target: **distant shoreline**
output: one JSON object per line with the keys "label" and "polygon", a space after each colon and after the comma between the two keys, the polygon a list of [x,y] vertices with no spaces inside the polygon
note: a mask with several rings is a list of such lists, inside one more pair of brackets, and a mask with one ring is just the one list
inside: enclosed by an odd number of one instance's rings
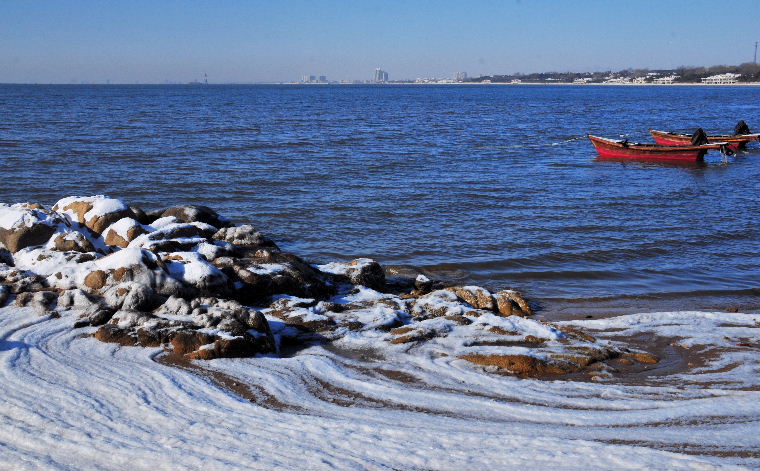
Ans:
{"label": "distant shoreline", "polygon": [[678,83],[669,84],[639,83],[587,83],[555,82],[551,83],[537,82],[523,82],[519,83],[499,82],[492,82],[488,83],[478,82],[425,83],[408,82],[392,83],[340,83],[336,82],[326,83],[274,82],[238,83],[232,82],[230,83],[215,83],[205,84],[183,83],[113,83],[109,84],[103,83],[82,83],[78,84],[62,83],[0,83],[0,86],[70,86],[74,87],[91,86],[159,86],[191,87],[224,86],[249,86],[272,85],[307,86],[360,86],[364,85],[377,86],[405,86],[409,85],[420,86],[485,86],[489,85],[502,86],[520,86],[524,85],[533,86],[571,86],[586,87],[593,86],[616,87],[679,87],[686,86],[709,87],[760,87],[760,82],[751,82],[728,84]]}

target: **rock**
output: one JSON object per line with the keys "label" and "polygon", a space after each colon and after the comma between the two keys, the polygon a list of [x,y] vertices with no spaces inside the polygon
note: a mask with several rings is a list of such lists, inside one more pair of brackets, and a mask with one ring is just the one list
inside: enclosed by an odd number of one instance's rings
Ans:
{"label": "rock", "polygon": [[140,235],[147,233],[144,227],[136,220],[130,217],[125,217],[108,226],[104,232],[104,240],[107,245],[125,248],[129,245],[129,243]]}
{"label": "rock", "polygon": [[13,254],[24,248],[45,244],[56,231],[58,226],[64,222],[58,215],[39,208],[31,208],[24,204],[9,205],[0,203],[0,244]]}
{"label": "rock", "polygon": [[117,325],[120,329],[131,329],[142,326],[144,324],[152,320],[154,317],[147,313],[139,311],[124,309],[120,309],[114,313],[110,322]]}
{"label": "rock", "polygon": [[516,315],[525,317],[533,314],[533,311],[525,300],[517,291],[511,290],[502,290],[493,295],[497,305],[496,309],[501,315],[505,316]]}
{"label": "rock", "polygon": [[228,227],[232,225],[227,219],[222,217],[212,209],[206,206],[198,205],[188,205],[184,206],[176,206],[155,211],[148,212],[147,215],[154,220],[163,217],[174,217],[178,220],[186,223],[199,222],[205,223],[218,228]]}
{"label": "rock", "polygon": [[9,272],[5,273],[0,281],[4,281],[9,286],[11,294],[17,294],[28,291],[38,291],[47,289],[49,286],[46,279],[41,276],[25,270],[14,269]]}
{"label": "rock", "polygon": [[640,363],[649,364],[654,364],[659,362],[659,358],[649,353],[643,352],[629,352],[622,355],[624,358],[632,360]]}
{"label": "rock", "polygon": [[68,231],[57,234],[53,239],[53,243],[56,250],[64,252],[71,252],[71,251],[87,253],[88,252],[95,252],[95,248],[91,241],[83,234],[77,231]]}
{"label": "rock", "polygon": [[222,228],[213,235],[213,239],[230,243],[237,246],[261,248],[262,247],[273,249],[279,252],[279,249],[275,243],[266,237],[260,232],[250,225],[237,226]]}
{"label": "rock", "polygon": [[213,265],[208,262],[203,256],[195,252],[175,252],[161,258],[167,268],[169,275],[176,279],[181,281],[186,284],[196,288],[202,292],[226,291],[228,279],[226,275]]}
{"label": "rock", "polygon": [[452,292],[448,290],[436,290],[415,300],[411,312],[416,317],[424,319],[448,316],[462,316],[469,310],[459,302],[459,298]]}
{"label": "rock", "polygon": [[0,248],[0,264],[4,264],[10,267],[14,267],[14,262],[12,254],[8,249],[1,247]]}
{"label": "rock", "polygon": [[0,284],[0,307],[3,307],[8,298],[10,294],[10,288],[5,284]]}
{"label": "rock", "polygon": [[147,225],[152,222],[151,218],[140,208],[132,205],[128,205],[129,209],[131,210],[134,215],[134,219],[138,221],[140,224]]}
{"label": "rock", "polygon": [[317,266],[320,271],[334,275],[338,281],[343,282],[347,281],[353,284],[365,286],[382,292],[386,286],[385,273],[381,266],[374,260],[366,258],[362,258],[347,262],[335,262]]}
{"label": "rock", "polygon": [[89,317],[89,324],[93,326],[98,326],[106,324],[113,317],[114,311],[110,309],[99,309]]}
{"label": "rock", "polygon": [[471,354],[458,357],[473,363],[484,366],[495,366],[516,374],[532,376],[547,374],[560,374],[573,372],[578,370],[578,367],[565,366],[548,362],[528,355],[518,354],[511,355],[487,354]]}
{"label": "rock", "polygon": [[81,318],[74,322],[73,327],[75,329],[77,329],[90,326],[90,319],[88,318]]}
{"label": "rock", "polygon": [[433,286],[433,282],[426,275],[420,274],[414,279],[414,286],[416,291],[421,295],[426,294],[430,292]]}
{"label": "rock", "polygon": [[98,291],[105,286],[108,277],[105,271],[101,270],[95,270],[85,276],[84,281],[84,285],[94,291]]}
{"label": "rock", "polygon": [[496,303],[493,297],[489,291],[483,288],[475,286],[464,286],[462,287],[451,287],[446,289],[456,294],[455,295],[460,299],[478,309],[493,311],[496,311]]}
{"label": "rock", "polygon": [[89,197],[70,197],[59,200],[53,207],[53,210],[66,215],[73,221],[84,225],[95,233],[100,234],[109,226],[121,219],[127,217],[133,218],[134,214],[130,208],[120,200],[100,195]]}
{"label": "rock", "polygon": [[183,298],[175,296],[170,296],[164,303],[160,308],[160,311],[163,312],[174,315],[182,316],[186,316],[190,314],[193,309],[188,301]]}
{"label": "rock", "polygon": [[246,335],[246,336],[230,338],[219,338],[212,344],[203,347],[188,355],[191,359],[208,360],[218,358],[245,357],[252,356],[258,353],[271,353],[270,347],[264,339],[258,339],[252,336]]}
{"label": "rock", "polygon": [[90,294],[80,289],[76,288],[63,291],[59,296],[57,303],[58,307],[66,309],[73,308],[83,310],[87,310],[99,305],[102,300],[100,298]]}
{"label": "rock", "polygon": [[195,238],[203,240],[209,239],[217,232],[217,228],[208,224],[196,222],[190,223],[173,223],[164,225],[160,228],[148,234],[147,238],[152,241],[175,239],[180,239]]}
{"label": "rock", "polygon": [[93,337],[103,342],[110,343],[117,343],[126,346],[136,345],[137,339],[136,335],[132,335],[127,329],[123,329],[113,324],[105,324],[93,333]]}
{"label": "rock", "polygon": [[234,336],[241,336],[248,330],[248,326],[242,323],[238,320],[234,318],[225,318],[220,321],[216,326],[216,328],[222,331],[227,332]]}
{"label": "rock", "polygon": [[[150,251],[137,248],[129,247],[100,258],[87,264],[78,271],[76,277],[76,285],[95,293],[104,292],[116,285],[129,282],[139,283],[150,287],[155,293],[165,296],[177,295],[182,296],[191,296],[197,294],[196,289],[171,275],[162,260]],[[192,254],[191,257],[199,258],[199,254]],[[202,272],[193,274],[201,276]]]}
{"label": "rock", "polygon": [[31,307],[37,311],[41,315],[48,315],[52,307],[56,302],[58,298],[58,293],[51,291],[38,291],[36,292],[28,292],[20,293],[16,298],[15,304],[20,307],[24,307],[26,306]]}
{"label": "rock", "polygon": [[[163,303],[165,298],[157,295],[151,287],[140,283],[130,283],[128,286],[128,290],[123,299],[123,303],[121,305],[121,309],[127,309],[139,311],[151,311]],[[119,287],[114,288],[118,291]]]}
{"label": "rock", "polygon": [[196,351],[202,346],[213,343],[215,338],[213,335],[201,332],[188,330],[176,333],[172,338],[170,342],[174,353],[184,355]]}

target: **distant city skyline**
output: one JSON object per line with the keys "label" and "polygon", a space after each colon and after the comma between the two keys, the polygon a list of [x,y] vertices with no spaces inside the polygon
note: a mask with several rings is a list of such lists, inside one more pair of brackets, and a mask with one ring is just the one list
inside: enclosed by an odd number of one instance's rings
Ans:
{"label": "distant city skyline", "polygon": [[160,2],[137,1],[126,3],[91,1],[64,2],[4,0],[0,5],[0,82],[29,83],[184,83],[203,80],[206,73],[210,83],[289,82],[302,80],[304,74],[329,77],[331,81],[373,80],[376,67],[389,74],[391,80],[437,77],[453,78],[464,70],[470,76],[558,71],[579,72],[634,68],[671,69],[679,66],[751,63],[760,33],[760,3],[755,0],[696,0],[605,2],[600,0],[554,1],[485,1],[475,4],[451,1],[388,1],[371,3],[336,0],[328,4],[297,0],[287,2],[241,1],[211,2],[171,0]]}

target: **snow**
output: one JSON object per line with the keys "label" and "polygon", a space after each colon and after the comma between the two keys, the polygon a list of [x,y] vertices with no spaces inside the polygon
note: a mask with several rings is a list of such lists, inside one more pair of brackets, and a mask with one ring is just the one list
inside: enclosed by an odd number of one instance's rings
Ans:
{"label": "snow", "polygon": [[0,203],[0,228],[8,230],[14,229],[23,226],[31,227],[34,223],[43,223],[49,225],[54,225],[55,223],[52,217],[40,210],[36,209],[29,209],[24,207],[24,203],[9,205],[4,203]]}
{"label": "snow", "polygon": [[77,221],[77,216],[75,212],[71,210],[64,210],[65,207],[76,202],[82,202],[91,204],[93,206],[84,215],[84,220],[89,221],[94,218],[103,216],[103,215],[128,209],[128,206],[120,200],[102,195],[95,195],[86,197],[76,196],[66,197],[59,200],[54,206],[59,214],[65,214],[73,221]]}
{"label": "snow", "polygon": [[116,222],[110,225],[107,229],[103,231],[103,234],[107,234],[109,230],[113,230],[117,234],[123,239],[128,241],[128,233],[129,229],[137,226],[141,226],[141,224],[133,218],[126,217],[120,219]]}
{"label": "snow", "polygon": [[262,263],[258,264],[255,264],[248,267],[245,269],[248,271],[255,274],[268,275],[275,274],[281,272],[287,268],[285,265],[273,263]]}
{"label": "snow", "polygon": [[315,265],[315,268],[325,273],[337,275],[346,275],[352,269],[356,269],[375,261],[368,258],[360,258],[350,262],[332,262],[320,265]]}
{"label": "snow", "polygon": [[202,255],[196,252],[171,252],[172,259],[166,259],[165,262],[170,275],[174,278],[195,286],[200,286],[213,280],[226,279],[225,275],[217,268],[206,261]]}
{"label": "snow", "polygon": [[[281,410],[251,402],[215,385],[207,377],[155,362],[160,350],[101,343],[72,329],[73,313],[52,320],[26,308],[0,307],[0,454],[0,468],[37,469],[163,470],[168,469],[422,469],[631,470],[758,469],[760,438],[757,357],[750,363],[752,391],[722,385],[628,386],[621,384],[534,380],[485,374],[452,357],[390,356],[383,360],[354,360],[316,345],[288,358],[221,359],[196,363],[231,376],[242,384],[251,384],[286,407]],[[700,339],[746,334],[759,317],[718,313],[658,313],[571,324],[602,329],[611,324],[638,333],[671,327],[685,338]],[[382,374],[379,369],[397,371],[409,379],[405,383]],[[727,324],[743,326],[745,333],[733,332]]]}

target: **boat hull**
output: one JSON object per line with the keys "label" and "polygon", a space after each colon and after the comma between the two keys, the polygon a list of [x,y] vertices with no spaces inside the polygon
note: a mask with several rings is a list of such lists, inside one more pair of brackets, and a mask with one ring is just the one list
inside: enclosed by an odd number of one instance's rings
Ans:
{"label": "boat hull", "polygon": [[700,146],[634,144],[636,143],[626,144],[621,141],[611,140],[592,136],[588,136],[601,158],[627,159],[652,160],[689,162],[694,162],[702,160],[707,150],[720,147],[708,145]]}
{"label": "boat hull", "polygon": [[[650,133],[657,144],[665,145],[682,146],[691,145],[691,135],[669,132],[659,131],[650,129]],[[707,135],[708,143],[723,142],[727,143],[728,148],[734,150],[741,150],[746,148],[747,143],[753,140],[758,140],[758,136],[755,134],[743,136],[729,136]]]}

